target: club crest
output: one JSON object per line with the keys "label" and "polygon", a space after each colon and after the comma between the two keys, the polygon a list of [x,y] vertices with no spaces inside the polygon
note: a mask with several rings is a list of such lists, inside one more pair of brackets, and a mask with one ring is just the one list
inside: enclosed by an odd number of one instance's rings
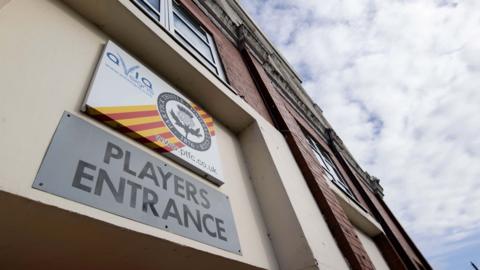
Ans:
{"label": "club crest", "polygon": [[158,95],[157,104],[158,110],[165,124],[170,130],[181,142],[195,150],[201,151],[205,151],[209,149],[211,145],[211,137],[207,125],[202,117],[197,110],[194,109],[191,104],[186,101],[182,98],[172,93],[165,92]]}

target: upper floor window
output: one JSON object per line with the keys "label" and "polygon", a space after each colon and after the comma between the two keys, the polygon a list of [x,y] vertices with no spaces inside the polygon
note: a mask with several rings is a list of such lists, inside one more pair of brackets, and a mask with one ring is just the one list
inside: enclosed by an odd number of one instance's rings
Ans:
{"label": "upper floor window", "polygon": [[210,70],[225,81],[225,76],[212,35],[206,31],[204,27],[183,7],[176,0],[133,0],[149,17],[173,34],[182,45],[186,48],[201,62]]}
{"label": "upper floor window", "polygon": [[329,155],[310,135],[306,135],[310,146],[312,149],[317,159],[323,168],[325,173],[326,177],[343,191],[351,198],[355,199],[353,194],[343,178],[340,174],[338,169]]}

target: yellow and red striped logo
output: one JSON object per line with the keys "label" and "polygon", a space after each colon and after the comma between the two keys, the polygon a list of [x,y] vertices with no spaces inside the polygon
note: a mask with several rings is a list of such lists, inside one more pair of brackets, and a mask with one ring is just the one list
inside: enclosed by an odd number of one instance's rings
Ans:
{"label": "yellow and red striped logo", "polygon": [[[181,148],[185,146],[170,130],[165,124],[160,115],[155,105],[140,105],[136,106],[91,107],[87,106],[87,114],[133,139],[158,152],[169,152]],[[197,105],[191,104],[193,109],[197,111],[207,126],[210,136],[215,136],[215,131],[212,117]]]}

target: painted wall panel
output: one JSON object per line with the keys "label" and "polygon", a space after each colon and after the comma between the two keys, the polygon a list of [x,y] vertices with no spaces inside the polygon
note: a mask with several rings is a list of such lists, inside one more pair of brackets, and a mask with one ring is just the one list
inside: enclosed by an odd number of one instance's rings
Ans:
{"label": "painted wall panel", "polygon": [[[79,111],[102,48],[109,37],[63,4],[56,1],[33,1],[13,0],[0,11],[0,58],[3,62],[0,66],[0,77],[2,84],[0,92],[0,161],[0,189],[45,204],[51,205],[113,224],[125,228],[222,256],[264,268],[277,269],[276,260],[266,233],[264,222],[253,192],[238,141],[234,134],[219,123],[215,122],[219,144],[220,157],[222,165],[225,169],[224,177],[229,181],[218,190],[229,195],[243,255],[237,255],[173,234],[83,205],[31,188],[35,176],[63,111],[69,111],[117,137],[129,143],[136,143],[93,120]],[[185,173],[213,187],[218,188],[196,175],[166,159],[158,157]],[[138,143],[137,147],[153,155],[157,154]]]}

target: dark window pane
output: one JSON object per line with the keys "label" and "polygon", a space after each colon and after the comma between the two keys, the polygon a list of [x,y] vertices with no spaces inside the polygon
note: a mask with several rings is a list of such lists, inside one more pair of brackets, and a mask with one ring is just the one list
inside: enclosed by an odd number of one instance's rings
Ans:
{"label": "dark window pane", "polygon": [[334,178],[330,173],[326,172],[325,174],[330,181],[334,181],[335,179]]}
{"label": "dark window pane", "polygon": [[208,43],[207,33],[203,30],[197,22],[191,18],[191,16],[184,11],[182,7],[178,5],[175,1],[173,1],[174,13],[175,14],[181,18],[182,18],[184,22],[188,24],[196,33],[197,35],[207,43]]}
{"label": "dark window pane", "polygon": [[[137,1],[136,1],[139,5],[143,7],[143,11],[144,10],[154,19],[158,21],[160,20],[160,14],[159,16],[160,6],[160,0],[154,1],[156,0],[139,0]],[[157,2],[155,7],[153,4],[156,4],[154,3],[149,5],[147,2]]]}
{"label": "dark window pane", "polygon": [[204,57],[209,61],[213,63],[214,62],[212,53],[209,45],[203,40],[190,28],[187,25],[178,15],[174,13],[174,22],[175,30],[178,31],[183,38]]}
{"label": "dark window pane", "polygon": [[132,0],[138,7],[152,19],[163,26],[176,37],[177,41],[184,45],[192,53],[210,70],[223,79],[225,79],[224,75],[212,37],[193,16],[177,2],[174,0]]}
{"label": "dark window pane", "polygon": [[156,11],[160,12],[160,0],[147,0],[147,1]]}
{"label": "dark window pane", "polygon": [[351,197],[354,198],[352,193],[342,177],[341,177],[337,168],[332,160],[328,154],[322,150],[318,143],[314,139],[308,135],[307,136],[308,142],[321,166],[324,169],[326,178],[330,181],[336,184],[337,188],[338,187],[346,193]]}

